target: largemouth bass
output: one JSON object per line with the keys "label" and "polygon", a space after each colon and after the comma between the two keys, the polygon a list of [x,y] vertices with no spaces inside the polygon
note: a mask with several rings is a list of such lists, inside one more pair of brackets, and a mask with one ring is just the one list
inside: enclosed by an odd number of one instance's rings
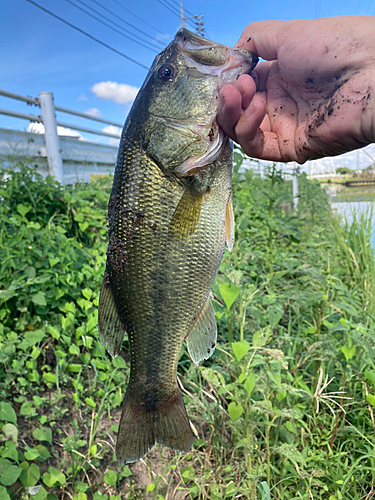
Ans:
{"label": "largemouth bass", "polygon": [[176,383],[177,364],[184,338],[191,358],[196,364],[212,355],[216,342],[216,321],[210,295],[210,289],[222,258],[225,242],[232,248],[234,235],[234,221],[231,195],[232,145],[218,125],[216,119],[219,91],[224,84],[234,81],[241,73],[250,73],[257,61],[257,57],[241,49],[232,49],[197,36],[185,29],[181,29],[170,44],[156,58],[134,103],[123,129],[108,212],[109,220],[109,241],[106,269],[99,300],[99,338],[113,357],[118,356],[126,331],[129,337],[131,366],[129,384],[125,393],[116,449],[117,461],[128,463],[138,461],[156,442],[176,450],[186,452],[191,448],[193,436],[183,400]]}

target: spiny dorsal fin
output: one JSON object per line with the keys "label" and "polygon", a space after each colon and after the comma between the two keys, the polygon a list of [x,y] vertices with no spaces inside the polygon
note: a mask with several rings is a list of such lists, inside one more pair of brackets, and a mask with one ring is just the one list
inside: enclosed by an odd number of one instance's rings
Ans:
{"label": "spiny dorsal fin", "polygon": [[181,198],[173,216],[171,221],[170,228],[174,236],[182,240],[186,240],[194,234],[199,221],[205,193],[203,192],[194,192],[191,188],[187,188]]}
{"label": "spiny dorsal fin", "polygon": [[226,208],[226,217],[225,221],[226,235],[226,239],[228,250],[231,251],[233,247],[234,241],[234,231],[235,227],[234,212],[233,208],[232,197],[230,193],[228,200]]}
{"label": "spiny dorsal fin", "polygon": [[215,348],[217,337],[217,327],[214,308],[213,307],[211,299],[211,295],[210,293],[207,299],[203,306],[201,311],[196,320],[196,321],[188,335],[186,341],[189,354],[194,363],[197,364],[204,359],[208,359],[212,354]]}
{"label": "spiny dorsal fin", "polygon": [[122,344],[126,331],[119,317],[117,310],[110,287],[105,285],[104,280],[101,287],[99,302],[98,321],[99,338],[102,344],[107,350],[112,357],[117,357],[121,349]]}

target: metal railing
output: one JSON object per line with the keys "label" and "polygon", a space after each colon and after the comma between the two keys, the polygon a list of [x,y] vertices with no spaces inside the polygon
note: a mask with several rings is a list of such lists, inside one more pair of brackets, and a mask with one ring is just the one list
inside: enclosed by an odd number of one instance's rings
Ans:
{"label": "metal railing", "polygon": [[122,124],[103,119],[55,105],[52,92],[40,92],[38,98],[20,95],[15,93],[0,89],[0,95],[9,98],[25,102],[31,105],[39,106],[41,110],[41,115],[37,115],[22,113],[0,108],[0,114],[28,120],[31,122],[43,123],[45,130],[45,142],[47,153],[47,159],[50,172],[59,182],[63,182],[63,165],[60,150],[58,133],[57,132],[57,125],[75,130],[102,136],[119,139],[121,135],[92,129],[58,121],[56,119],[56,111],[76,116],[122,128]]}

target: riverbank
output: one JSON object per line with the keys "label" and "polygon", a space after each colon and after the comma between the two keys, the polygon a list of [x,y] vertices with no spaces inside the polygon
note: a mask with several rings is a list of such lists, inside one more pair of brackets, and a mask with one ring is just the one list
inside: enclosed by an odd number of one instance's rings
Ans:
{"label": "riverbank", "polygon": [[119,357],[112,360],[103,350],[97,335],[97,307],[106,254],[106,210],[110,189],[106,178],[90,185],[58,186],[51,179],[41,180],[32,169],[22,168],[20,172],[0,174],[1,217],[0,250],[0,415],[0,498],[8,498],[93,500],[209,498],[215,500],[226,498],[290,500],[316,498],[333,500],[371,498],[375,480],[374,455],[375,358],[374,269],[371,247],[371,224],[358,219],[357,226],[342,226],[332,214],[327,196],[318,183],[299,176],[300,198],[297,213],[292,210],[291,183],[273,168],[264,180],[247,171],[236,175],[233,185],[237,236],[232,253],[226,251],[214,287],[219,342],[214,355],[200,367],[193,366],[184,349],[179,364],[180,385],[196,435],[193,450],[186,456],[157,446],[143,460],[131,466],[118,465],[113,455],[123,394],[129,374],[128,341]]}
{"label": "riverbank", "polygon": [[310,178],[310,180],[315,180],[324,186],[328,184],[335,186],[357,187],[366,186],[372,186],[375,190],[375,176],[366,176],[362,174],[358,176],[348,175],[341,175],[324,177],[314,178]]}

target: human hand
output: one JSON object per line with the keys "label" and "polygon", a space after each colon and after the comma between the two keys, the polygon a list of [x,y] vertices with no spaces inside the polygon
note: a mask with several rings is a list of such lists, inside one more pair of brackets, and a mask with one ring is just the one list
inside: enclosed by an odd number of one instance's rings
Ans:
{"label": "human hand", "polygon": [[296,161],[301,164],[310,159],[336,155],[362,147],[375,141],[375,16],[349,16],[311,20],[279,21],[262,21],[249,24],[236,45],[257,54],[267,61],[259,63],[255,69],[258,79],[257,90],[253,79],[248,75],[242,75],[233,85],[226,85],[222,88],[218,116],[219,123],[225,132],[240,145],[249,156],[276,161]]}

